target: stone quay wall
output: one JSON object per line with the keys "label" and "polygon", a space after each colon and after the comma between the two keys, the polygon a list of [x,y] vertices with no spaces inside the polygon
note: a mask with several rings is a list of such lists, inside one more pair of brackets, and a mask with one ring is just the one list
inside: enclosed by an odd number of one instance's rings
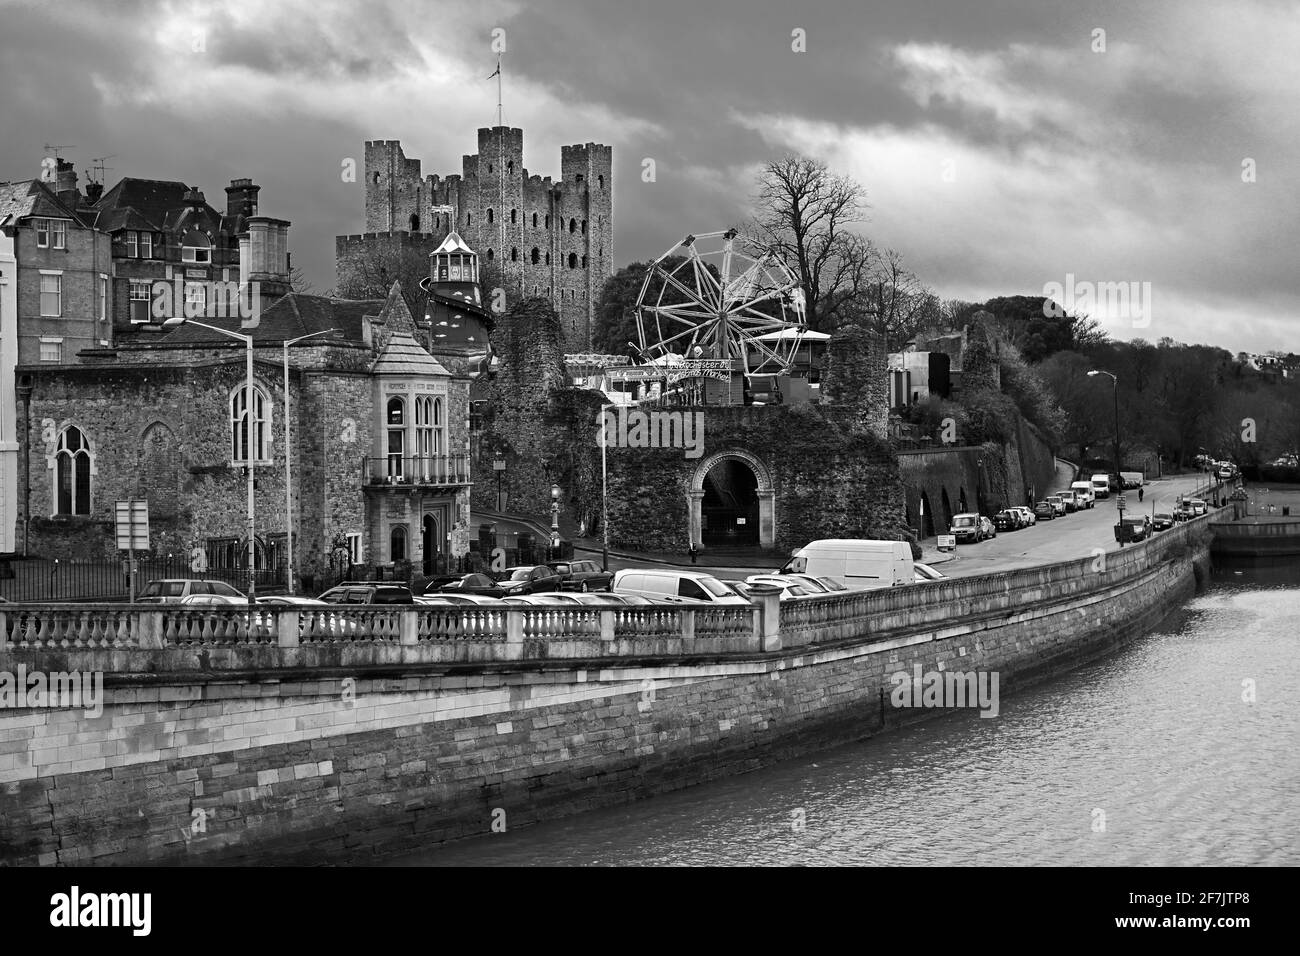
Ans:
{"label": "stone quay wall", "polygon": [[209,624],[178,630],[176,610],[118,606],[117,624],[51,630],[59,610],[12,604],[0,613],[0,671],[98,670],[106,675],[101,713],[29,707],[0,710],[0,861],[21,864],[356,862],[618,803],[749,770],[783,757],[861,738],[944,711],[893,709],[890,675],[923,671],[995,671],[1004,693],[1121,646],[1147,630],[1193,592],[1206,573],[1210,533],[1204,516],[1119,553],[931,585],[779,602],[769,594],[750,608],[722,614],[659,608],[657,622],[597,609],[598,627],[583,629],[551,612],[512,610],[505,625],[470,614],[477,625],[438,631],[427,611],[347,610],[356,632],[307,622],[292,612],[254,628],[235,610],[209,613]]}

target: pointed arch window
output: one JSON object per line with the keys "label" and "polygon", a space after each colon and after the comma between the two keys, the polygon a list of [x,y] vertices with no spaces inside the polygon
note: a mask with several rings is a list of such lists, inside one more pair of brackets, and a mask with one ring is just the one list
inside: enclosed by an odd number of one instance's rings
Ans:
{"label": "pointed arch window", "polygon": [[251,430],[255,463],[264,463],[270,460],[269,398],[261,388],[254,385],[250,410],[246,385],[241,385],[232,392],[230,400],[230,412],[231,462],[247,464],[249,434]]}
{"label": "pointed arch window", "polygon": [[487,220],[490,225],[494,222],[494,213],[493,209],[489,207],[487,210]]}
{"label": "pointed arch window", "polygon": [[70,425],[60,433],[55,457],[56,475],[55,513],[59,515],[89,515],[91,511],[91,475],[92,455],[89,443],[79,428]]}

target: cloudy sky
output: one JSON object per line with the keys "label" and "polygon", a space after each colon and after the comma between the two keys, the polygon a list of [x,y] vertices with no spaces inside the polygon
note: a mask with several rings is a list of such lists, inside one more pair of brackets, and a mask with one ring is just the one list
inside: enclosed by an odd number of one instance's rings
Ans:
{"label": "cloudy sky", "polygon": [[[494,29],[504,30],[505,122],[525,130],[525,162],[531,174],[558,175],[560,144],[596,141],[614,146],[616,262],[657,256],[687,232],[711,231],[746,218],[758,166],[791,149],[816,156],[865,185],[871,209],[863,231],[894,250],[944,299],[1042,293],[1049,283],[1134,282],[1151,293],[1128,317],[1090,308],[1113,336],[1207,342],[1235,350],[1298,350],[1300,143],[1300,4],[1260,0],[1109,3],[1030,0],[803,0],[657,0],[653,3],[515,0],[206,0],[202,3],[155,0],[0,0],[0,180],[38,175],[45,144],[61,145],[80,170],[108,154],[109,184],[122,176],[181,180],[200,187],[220,209],[229,179],[248,176],[262,186],[260,211],[292,220],[291,250],[319,292],[333,285],[333,237],[363,228],[363,184],[342,182],[341,167],[369,139],[399,139],[426,172],[458,173],[479,127],[496,123]],[[645,158],[655,159],[656,182],[641,181]]]}

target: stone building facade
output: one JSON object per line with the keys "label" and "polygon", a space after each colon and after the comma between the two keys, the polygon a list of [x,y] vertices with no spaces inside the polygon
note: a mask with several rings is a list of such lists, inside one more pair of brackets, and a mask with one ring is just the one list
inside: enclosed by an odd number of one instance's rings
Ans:
{"label": "stone building facade", "polygon": [[478,252],[485,271],[500,275],[508,309],[526,298],[545,297],[559,315],[568,351],[589,351],[597,303],[604,282],[613,272],[613,188],[611,147],[593,143],[562,146],[560,179],[529,174],[524,166],[522,129],[495,127],[478,129],[478,153],[462,157],[462,174],[421,176],[420,160],[406,157],[398,140],[369,141],[364,145],[366,233],[336,238],[336,272],[339,288],[347,288],[368,259],[399,259],[405,249],[426,257],[454,230]]}
{"label": "stone building facade", "polygon": [[[294,549],[299,573],[318,581],[340,576],[352,565],[390,566],[398,575],[428,573],[468,550],[470,472],[468,465],[468,378],[452,374],[418,343],[416,326],[396,285],[386,300],[362,302],[292,294],[275,301],[253,332],[255,397],[246,402],[245,345],[196,325],[180,325],[156,341],[122,345],[75,366],[18,368],[31,391],[30,412],[18,430],[31,449],[19,525],[27,524],[31,553],[50,558],[114,557],[113,512],[115,500],[144,497],[149,501],[153,555],[188,556],[192,571],[247,566],[246,423],[253,422],[257,565],[280,570],[286,566],[287,499],[293,501]],[[284,342],[313,333],[324,333],[288,348],[288,395],[284,393]],[[239,321],[213,320],[214,326],[237,330]],[[286,444],[284,410],[288,398],[290,437]],[[286,459],[292,463],[292,484],[286,488]]]}

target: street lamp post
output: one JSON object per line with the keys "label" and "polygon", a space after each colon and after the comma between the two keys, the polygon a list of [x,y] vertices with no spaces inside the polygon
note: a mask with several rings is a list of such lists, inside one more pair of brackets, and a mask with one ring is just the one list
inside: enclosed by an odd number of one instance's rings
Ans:
{"label": "street lamp post", "polygon": [[559,513],[559,499],[561,491],[559,485],[553,483],[550,490],[551,496],[551,548],[553,561],[558,555],[560,541],[558,521]]}
{"label": "street lamp post", "polygon": [[601,405],[600,432],[602,479],[602,511],[601,518],[602,540],[602,570],[607,572],[609,568],[609,547],[607,503],[608,499],[607,478],[607,444],[605,422],[605,415],[608,410],[615,407],[615,402]]}
{"label": "street lamp post", "polygon": [[1117,375],[1103,370],[1092,370],[1087,372],[1087,376],[1105,375],[1112,378],[1114,398],[1114,425],[1115,429],[1114,446],[1115,472],[1116,481],[1115,492],[1119,496],[1123,491],[1122,468],[1120,457],[1120,434]]}
{"label": "street lamp post", "polygon": [[296,594],[295,581],[291,468],[291,440],[289,369],[289,347],[307,339],[338,330],[332,328],[311,333],[288,340],[283,343],[283,367],[285,451],[286,538],[287,564],[287,590],[290,595]]}
{"label": "street lamp post", "polygon": [[180,320],[245,342],[246,348],[245,422],[247,439],[245,447],[246,460],[248,562],[248,595],[250,604],[255,603],[256,593],[255,564],[255,480],[254,476],[255,446],[254,410],[255,384],[253,369],[253,334],[242,334],[187,318]]}

